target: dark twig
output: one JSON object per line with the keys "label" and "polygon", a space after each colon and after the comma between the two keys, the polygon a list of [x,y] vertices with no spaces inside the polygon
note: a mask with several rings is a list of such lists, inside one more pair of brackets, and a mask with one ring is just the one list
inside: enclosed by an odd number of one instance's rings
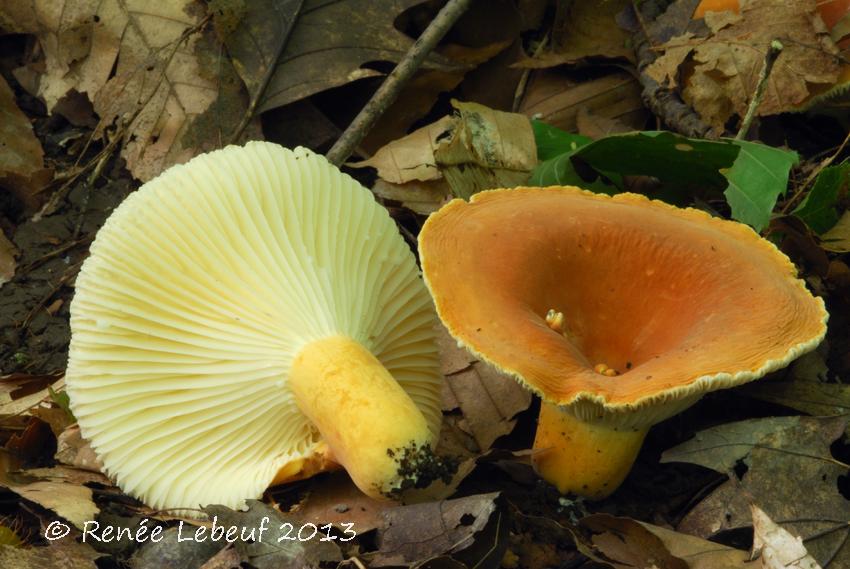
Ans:
{"label": "dark twig", "polygon": [[749,131],[756,112],[762,100],[770,75],[772,69],[784,46],[777,38],[770,42],[759,76],[755,91],[751,100],[744,118],[736,136],[736,140],[743,140]]}
{"label": "dark twig", "polygon": [[395,100],[404,86],[446,33],[470,5],[472,0],[449,0],[424,31],[381,85],[367,104],[354,119],[329,151],[327,157],[330,162],[339,166],[348,159],[356,147],[376,122]]}
{"label": "dark twig", "polygon": [[653,3],[645,2],[638,6],[638,2],[633,2],[632,6],[640,28],[635,32],[633,37],[639,73],[639,81],[642,87],[642,98],[645,105],[671,129],[686,136],[696,138],[705,138],[712,134],[710,126],[705,124],[692,108],[683,102],[676,93],[661,85],[655,80],[645,73],[645,69],[656,60],[657,54],[653,47],[647,28],[647,20],[654,20],[658,13],[652,14],[640,11],[644,9],[648,11],[653,8]]}

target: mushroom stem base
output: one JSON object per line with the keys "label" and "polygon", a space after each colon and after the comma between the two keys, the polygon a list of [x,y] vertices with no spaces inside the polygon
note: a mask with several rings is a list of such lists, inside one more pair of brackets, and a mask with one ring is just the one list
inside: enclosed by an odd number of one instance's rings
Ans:
{"label": "mushroom stem base", "polygon": [[591,499],[602,499],[614,492],[627,476],[640,449],[648,430],[620,429],[604,425],[587,423],[555,405],[544,402],[541,407],[534,447],[533,461],[535,469],[541,477],[558,488],[561,493],[573,493]]}
{"label": "mushroom stem base", "polygon": [[295,357],[290,371],[289,385],[301,410],[316,426],[329,447],[334,460],[344,467],[354,482],[364,493],[375,498],[385,497],[402,485],[399,460],[410,449],[430,449],[434,439],[425,418],[411,398],[375,356],[359,343],[347,337],[335,336],[310,342]]}

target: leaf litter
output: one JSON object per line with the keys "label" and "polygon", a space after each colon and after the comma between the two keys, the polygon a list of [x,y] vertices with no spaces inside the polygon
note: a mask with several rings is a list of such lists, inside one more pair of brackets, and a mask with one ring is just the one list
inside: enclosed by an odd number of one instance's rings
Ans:
{"label": "leaf litter", "polygon": [[[14,316],[13,326],[4,327],[3,366],[28,371],[1,381],[6,496],[17,506],[12,522],[39,529],[22,537],[38,546],[22,549],[0,544],[0,565],[12,567],[92,567],[99,554],[130,562],[139,569],[188,565],[216,569],[246,562],[253,566],[349,566],[512,567],[588,566],[587,558],[610,567],[644,566],[697,568],[842,566],[846,559],[846,500],[841,492],[847,472],[842,447],[847,418],[780,417],[721,424],[714,420],[689,443],[668,452],[664,460],[689,460],[730,476],[719,488],[696,489],[688,507],[641,511],[641,521],[598,512],[628,509],[627,491],[597,505],[557,497],[534,476],[528,461],[535,406],[529,393],[444,339],[442,365],[447,379],[439,451],[462,460],[456,479],[399,505],[365,499],[341,471],[272,490],[245,513],[213,509],[232,523],[252,525],[265,515],[282,523],[329,523],[340,533],[352,521],[363,533],[349,545],[280,547],[249,542],[233,547],[193,547],[177,543],[172,527],[166,545],[93,549],[70,539],[41,548],[37,532],[57,516],[78,525],[89,515],[105,523],[148,516],[175,525],[167,512],[152,512],[112,487],[61,398],[43,384],[62,365],[67,339],[44,343],[45,331],[62,337],[75,267],[88,242],[63,250],[71,236],[86,239],[129,188],[128,174],[104,161],[95,171],[107,183],[72,190],[73,207],[34,222],[0,216],[15,274],[1,291],[8,296],[0,311]],[[421,6],[407,0],[275,3],[217,0],[209,4],[183,1],[142,14],[137,4],[112,2],[44,5],[35,12],[14,4],[0,8],[0,28],[30,35],[36,44],[10,73],[11,103],[0,106],[16,116],[22,142],[44,144],[41,156],[27,190],[16,197],[38,205],[60,148],[75,160],[91,134],[91,117],[101,119],[89,144],[120,148],[133,176],[145,179],[193,154],[226,143],[243,128],[247,137],[261,137],[258,113],[310,109],[305,123],[333,138],[344,123],[326,101],[341,102],[379,76],[408,48]],[[421,91],[402,99],[386,132],[424,127],[390,142],[360,165],[377,169],[373,191],[389,203],[403,229],[414,234],[423,217],[455,195],[467,196],[486,188],[525,184],[541,160],[559,159],[575,182],[608,192],[634,188],[611,165],[635,164],[624,144],[648,123],[631,59],[631,30],[609,29],[624,18],[624,2],[608,2],[596,12],[582,5],[558,7],[558,26],[540,60],[558,56],[569,65],[529,73],[527,85],[512,83],[509,89],[524,116],[507,112],[512,107],[485,108],[474,99],[450,105],[450,97],[473,91],[467,71],[502,50],[492,63],[508,52],[509,35],[494,43],[478,42],[461,57],[445,43],[411,84]],[[839,159],[788,200],[785,186],[799,174],[792,153],[752,142],[715,144],[739,148],[734,167],[722,150],[686,174],[661,170],[661,182],[684,184],[683,200],[699,195],[701,207],[718,207],[717,191],[741,194],[727,201],[734,217],[765,228],[777,201],[799,218],[774,216],[769,227],[787,247],[793,232],[819,254],[805,254],[805,277],[836,303],[850,286],[842,283],[846,179]],[[767,0],[750,0],[739,15],[709,15],[708,37],[673,25],[678,38],[663,37],[661,69],[688,101],[718,128],[746,109],[760,59],[753,54],[778,29]],[[795,108],[833,83],[830,66],[822,58],[833,50],[808,2],[794,2],[801,8],[782,37],[824,46],[808,59],[786,46],[759,115]],[[848,409],[839,348],[831,356],[800,362],[776,383],[759,382],[736,393],[815,415],[842,415]],[[70,121],[69,131],[54,135],[39,125],[23,90],[41,99],[47,110]],[[530,115],[597,140],[554,131],[547,150]],[[541,36],[510,23],[515,47],[538,48]],[[663,477],[673,465],[659,464],[649,449],[643,460]],[[658,163],[677,164],[687,153],[659,152]],[[597,181],[583,180],[575,164],[593,164]],[[754,529],[753,551],[737,536],[735,530]],[[362,27],[337,15],[358,6]],[[516,71],[487,65],[487,73],[515,77]],[[764,177],[742,155],[766,165]],[[676,140],[695,149],[708,141]],[[17,300],[29,286],[34,299]],[[358,44],[346,51],[337,40]],[[513,13],[502,4],[493,14]],[[112,203],[97,192],[116,194]]]}

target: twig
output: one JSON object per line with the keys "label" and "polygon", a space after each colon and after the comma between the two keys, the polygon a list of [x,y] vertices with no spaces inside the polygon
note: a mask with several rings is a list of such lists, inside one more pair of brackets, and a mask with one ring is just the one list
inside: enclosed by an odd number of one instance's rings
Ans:
{"label": "twig", "polygon": [[347,160],[355,148],[375,123],[396,99],[404,86],[424,61],[427,56],[463,13],[468,9],[473,0],[449,0],[411,47],[364,107],[328,152],[327,157],[330,162],[338,166]]}
{"label": "twig", "polygon": [[756,112],[762,100],[772,68],[774,64],[784,48],[783,44],[777,38],[770,42],[759,76],[755,91],[751,100],[744,118],[736,136],[736,140],[743,140],[749,131]]}
{"label": "twig", "polygon": [[[252,97],[248,108],[244,114],[240,123],[234,131],[228,143],[233,144],[237,142],[255,114],[257,107],[262,99],[273,75],[279,60],[286,46],[294,28],[303,6],[305,0],[296,0],[296,6],[292,12],[290,21],[285,21],[281,24],[284,31],[283,36],[276,47],[276,52],[256,92]],[[272,3],[275,10],[281,10],[277,2]]]}
{"label": "twig", "polygon": [[787,214],[791,207],[795,204],[805,191],[826,167],[830,166],[843,151],[850,140],[850,131],[845,138],[836,151],[820,163],[811,173],[806,180],[785,203],[781,211],[783,214]]}
{"label": "twig", "polygon": [[[646,68],[656,60],[657,53],[651,44],[651,38],[647,28],[647,20],[653,21],[662,8],[651,2],[642,2],[639,6],[636,0],[631,4],[640,28],[634,33],[633,38],[639,73],[638,79],[642,87],[642,100],[655,116],[661,119],[670,129],[692,138],[707,138],[713,134],[709,125],[705,124],[692,108],[683,102],[676,93],[661,85],[645,72]],[[647,13],[641,12],[642,8]]]}
{"label": "twig", "polygon": [[[519,112],[519,110],[526,92],[527,85],[529,80],[532,69],[526,68],[523,72],[515,90],[512,108],[513,113]],[[550,36],[548,34],[542,38],[533,52],[532,57],[538,57],[546,46]]]}

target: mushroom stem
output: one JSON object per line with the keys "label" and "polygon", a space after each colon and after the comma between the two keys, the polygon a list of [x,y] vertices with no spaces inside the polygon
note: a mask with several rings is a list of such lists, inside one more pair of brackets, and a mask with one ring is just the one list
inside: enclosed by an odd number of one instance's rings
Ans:
{"label": "mushroom stem", "polygon": [[413,401],[376,357],[357,341],[340,335],[309,342],[295,357],[290,370],[289,384],[302,411],[316,426],[328,445],[335,460],[345,468],[356,485],[366,494],[375,498],[385,497],[401,486],[400,461],[408,450],[430,448],[434,439],[424,416]]}
{"label": "mushroom stem", "polygon": [[558,488],[561,493],[571,492],[592,499],[602,499],[614,492],[627,476],[649,429],[620,428],[588,423],[578,418],[569,411],[555,405],[544,402],[541,407],[534,447],[533,461],[535,469],[541,477]]}

